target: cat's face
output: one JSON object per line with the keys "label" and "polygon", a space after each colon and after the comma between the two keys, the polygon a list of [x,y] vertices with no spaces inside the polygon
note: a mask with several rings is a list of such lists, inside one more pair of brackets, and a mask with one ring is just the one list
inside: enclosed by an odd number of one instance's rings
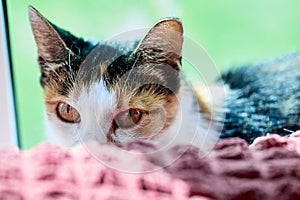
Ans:
{"label": "cat's face", "polygon": [[182,24],[176,19],[165,19],[155,24],[141,41],[122,43],[114,41],[105,41],[95,44],[76,37],[52,24],[33,8],[29,7],[29,16],[34,36],[38,49],[38,59],[41,71],[41,83],[44,90],[46,113],[50,134],[55,135],[56,141],[65,145],[74,145],[80,140],[96,139],[103,142],[111,142],[120,145],[131,139],[157,139],[174,121],[177,114],[179,103],[177,95],[180,85],[180,74],[181,52],[183,39],[182,34]]}

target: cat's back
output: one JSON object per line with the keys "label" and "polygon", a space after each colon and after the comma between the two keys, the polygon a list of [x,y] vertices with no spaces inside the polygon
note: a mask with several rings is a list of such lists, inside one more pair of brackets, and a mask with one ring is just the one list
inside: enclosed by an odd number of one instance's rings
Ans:
{"label": "cat's back", "polygon": [[242,89],[246,87],[255,87],[255,86],[272,84],[272,87],[279,85],[295,84],[294,81],[299,80],[300,76],[300,54],[291,54],[286,56],[253,64],[246,65],[228,70],[221,74],[221,79],[226,84],[232,89]]}
{"label": "cat's back", "polygon": [[250,65],[232,69],[225,72],[221,75],[221,79],[228,89],[228,92],[225,101],[226,110],[225,125],[223,137],[234,136],[238,136],[246,139],[251,142],[256,137],[269,133],[288,134],[285,130],[290,129],[295,130],[300,128],[300,87],[299,83],[300,79],[300,54],[291,54],[283,57]]}

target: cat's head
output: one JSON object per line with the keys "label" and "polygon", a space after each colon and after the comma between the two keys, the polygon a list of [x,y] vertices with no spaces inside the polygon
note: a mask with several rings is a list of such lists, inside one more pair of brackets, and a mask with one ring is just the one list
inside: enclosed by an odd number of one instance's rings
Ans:
{"label": "cat's head", "polygon": [[155,24],[141,40],[123,43],[115,41],[104,41],[95,44],[77,37],[51,23],[33,8],[29,6],[29,17],[33,33],[38,49],[38,60],[41,71],[40,81],[44,91],[44,95],[48,128],[58,142],[67,145],[76,144],[80,139],[96,139],[103,142],[108,141],[119,145],[133,138],[152,140],[159,137],[174,121],[177,114],[179,103],[177,96],[180,85],[181,54],[183,39],[183,30],[181,22],[177,19],[173,18],[164,19]]}

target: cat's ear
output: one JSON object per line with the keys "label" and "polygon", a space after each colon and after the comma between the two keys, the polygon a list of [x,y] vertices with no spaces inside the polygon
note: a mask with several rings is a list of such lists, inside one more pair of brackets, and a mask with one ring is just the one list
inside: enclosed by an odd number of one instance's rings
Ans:
{"label": "cat's ear", "polygon": [[29,6],[28,10],[29,18],[34,38],[38,48],[38,56],[42,58],[43,60],[48,61],[60,61],[64,60],[68,58],[69,51],[67,46],[66,44],[59,34],[55,29],[53,25],[34,8]]}
{"label": "cat's ear", "polygon": [[146,58],[148,62],[152,60],[154,61],[161,60],[165,60],[172,61],[175,63],[180,63],[182,55],[183,35],[183,29],[182,24],[180,20],[176,18],[166,18],[156,23],[139,43],[134,53],[141,53]]}

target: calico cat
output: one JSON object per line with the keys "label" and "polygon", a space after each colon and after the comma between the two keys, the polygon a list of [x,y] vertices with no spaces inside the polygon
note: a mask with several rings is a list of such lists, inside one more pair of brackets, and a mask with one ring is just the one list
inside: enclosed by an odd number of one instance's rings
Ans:
{"label": "calico cat", "polygon": [[[184,143],[191,143],[205,150],[211,148],[219,138],[240,137],[251,143],[256,137],[270,133],[289,134],[285,130],[290,129],[295,130],[300,128],[300,87],[298,83],[300,79],[300,56],[292,55],[272,61],[239,68],[223,73],[215,85],[207,87],[198,86],[193,89],[185,80],[181,72],[181,67],[183,36],[183,29],[181,21],[176,18],[166,18],[156,23],[141,40],[122,42],[108,40],[95,43],[77,37],[51,23],[32,7],[29,7],[29,17],[33,33],[38,49],[38,61],[41,71],[40,81],[44,91],[47,129],[52,140],[66,146],[71,146],[82,140],[98,140],[102,142],[111,142],[119,146],[133,139],[146,139],[160,145]],[[209,99],[204,95],[208,93],[219,95],[218,99]]]}

